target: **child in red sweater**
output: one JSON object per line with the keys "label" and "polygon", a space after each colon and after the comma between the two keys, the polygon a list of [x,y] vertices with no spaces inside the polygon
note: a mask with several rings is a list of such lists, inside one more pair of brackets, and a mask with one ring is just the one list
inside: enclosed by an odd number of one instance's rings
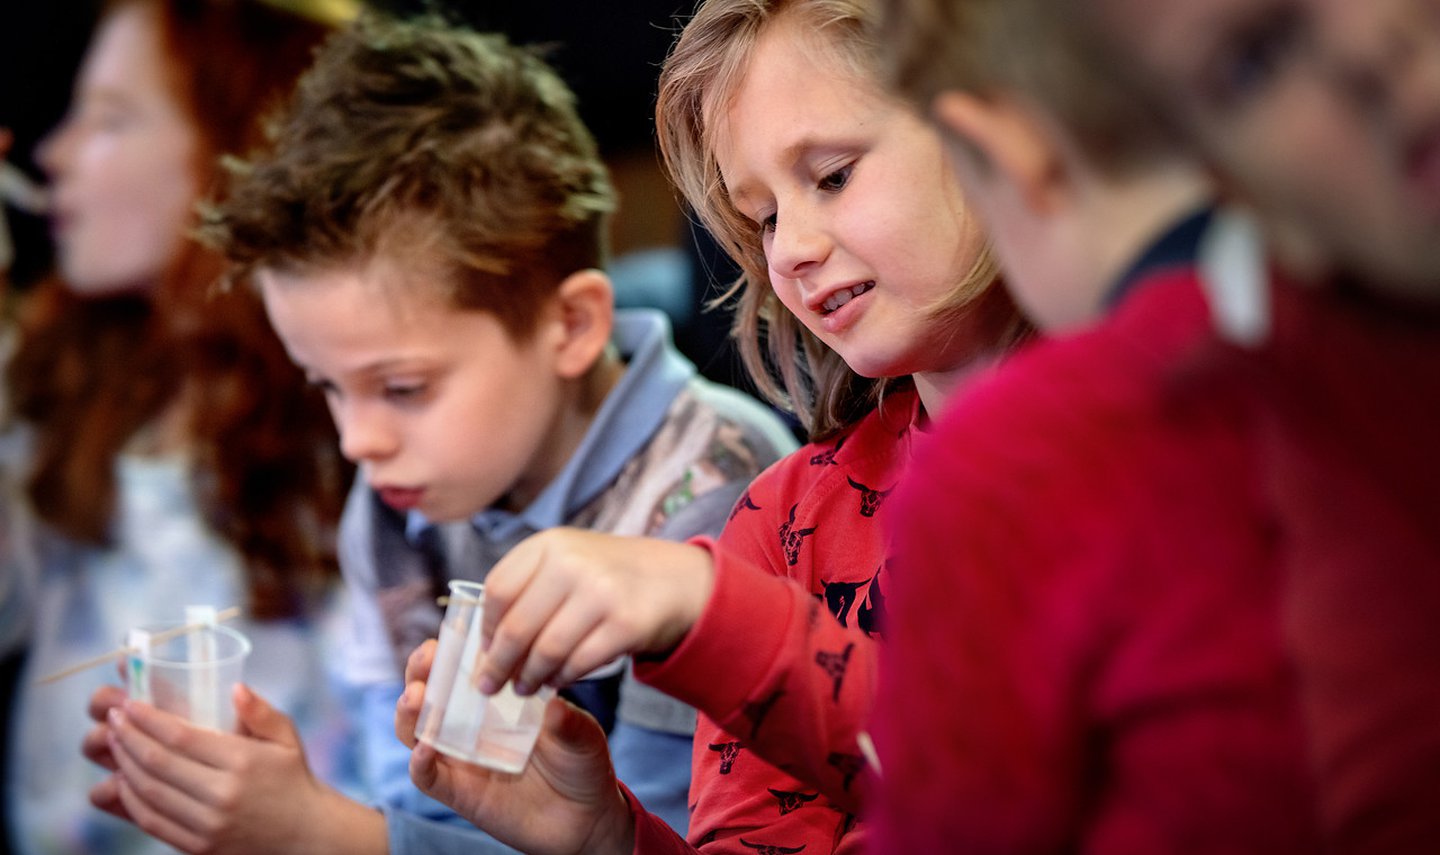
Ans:
{"label": "child in red sweater", "polygon": [[1299,677],[1307,740],[1317,775],[1319,813],[1330,852],[1440,852],[1440,630],[1440,457],[1434,446],[1440,427],[1440,111],[1440,6],[1432,0],[1301,0],[1278,7],[1255,0],[1228,4],[1217,15],[1178,0],[1107,0],[1091,5],[1093,30],[1106,54],[1146,73],[1125,78],[1150,84],[1135,94],[1167,112],[1229,187],[1258,213],[1287,272],[1308,280],[1305,289],[1278,286],[1268,304],[1268,323],[1233,354],[1241,379],[1254,378],[1262,480],[1284,536],[1285,640]]}
{"label": "child in red sweater", "polygon": [[[692,786],[691,843],[704,852],[855,852],[863,845],[855,827],[865,768],[858,732],[873,699],[875,651],[888,590],[884,521],[918,421],[1007,347],[1025,326],[996,280],[985,243],[946,165],[941,139],[912,109],[880,88],[871,7],[851,0],[760,3],[710,0],[688,24],[663,72],[657,121],[667,164],[690,204],[744,270],[736,332],[762,387],[796,407],[815,441],[762,474],[738,503],[720,541],[686,545],[573,532],[546,533],[518,545],[487,577],[484,678],[492,689],[513,678],[522,693],[545,683],[563,685],[624,652],[649,659],[636,670],[643,680],[699,707]],[[416,783],[495,835],[525,850],[688,851],[690,847],[617,792],[597,734],[565,707],[556,703],[530,766],[519,779],[498,779],[417,746],[411,768]],[[413,657],[396,731],[411,744],[433,645],[426,645]]]}
{"label": "child in red sweater", "polygon": [[[1423,170],[1440,162],[1435,7],[1421,2],[1228,4],[1110,0],[1096,4],[962,3],[895,2],[902,84],[934,102],[936,115],[999,167],[966,182],[989,220],[1003,262],[1010,259],[1004,206],[974,184],[981,179],[1018,189],[1021,202],[1056,198],[1027,176],[1058,174],[986,145],[1020,116],[1084,136],[1095,117],[1067,114],[1066,92],[1102,88],[1136,112],[1098,149],[1134,158],[1135,129],[1152,129],[1158,152],[1177,150],[1163,132],[1178,127],[1207,150],[1226,186],[1245,194],[1263,215],[1286,266],[1314,278],[1337,273],[1348,286],[1304,294],[1278,282],[1273,302],[1240,281],[1265,282],[1263,261],[1228,222],[1200,255],[1225,333],[1263,347],[1243,360],[1211,340],[1192,268],[1149,277],[1098,330],[1020,357],[946,416],[916,463],[934,476],[898,497],[900,554],[890,603],[896,623],[875,722],[885,776],[875,851],[1316,851],[1432,852],[1440,842],[1434,809],[1440,790],[1440,639],[1432,621],[1440,602],[1436,430],[1434,294],[1440,293],[1440,206]],[[913,667],[917,654],[952,650],[937,670]],[[1147,118],[1157,107],[1173,117],[1163,130]],[[926,620],[942,601],[953,623]],[[1097,23],[1101,38],[1075,38]]]}

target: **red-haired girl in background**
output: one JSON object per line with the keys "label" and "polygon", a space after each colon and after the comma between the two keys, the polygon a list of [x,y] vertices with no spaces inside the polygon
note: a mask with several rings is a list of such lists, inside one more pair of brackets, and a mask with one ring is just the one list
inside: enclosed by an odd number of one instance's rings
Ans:
{"label": "red-haired girl in background", "polygon": [[213,293],[222,260],[189,238],[198,205],[215,187],[221,154],[244,150],[259,139],[261,115],[288,91],[335,20],[294,2],[285,11],[258,1],[120,0],[107,4],[80,72],[70,113],[38,152],[51,181],[58,276],[35,290],[21,312],[18,344],[8,363],[4,511],[8,530],[26,533],[0,545],[12,592],[0,604],[0,617],[30,624],[28,674],[16,694],[6,801],[11,832],[22,852],[137,852],[162,848],[128,825],[90,807],[85,793],[104,776],[76,748],[88,729],[87,700],[114,672],[104,667],[47,686],[33,678],[114,647],[132,625],[181,617],[185,604],[241,605],[246,615],[239,628],[255,642],[246,680],[303,724],[321,775],[341,774],[338,706],[329,700],[322,658],[334,587],[333,529],[350,479],[321,400],[310,392],[270,330],[257,298],[248,292]]}

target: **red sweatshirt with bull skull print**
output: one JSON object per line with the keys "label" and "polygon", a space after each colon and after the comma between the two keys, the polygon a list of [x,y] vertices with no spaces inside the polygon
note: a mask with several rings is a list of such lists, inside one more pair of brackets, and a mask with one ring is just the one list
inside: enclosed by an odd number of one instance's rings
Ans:
{"label": "red sweatshirt with bull skull print", "polygon": [[877,645],[883,633],[887,546],[885,536],[886,501],[905,468],[920,407],[913,389],[888,395],[879,407],[837,437],[805,446],[763,472],[738,501],[718,541],[695,541],[711,550],[716,568],[715,588],[707,608],[680,646],[663,660],[636,663],[640,679],[700,710],[694,743],[689,843],[684,842],[632,803],[637,815],[636,852],[771,853],[861,852],[865,843],[856,815],[868,774],[863,728],[874,698]]}

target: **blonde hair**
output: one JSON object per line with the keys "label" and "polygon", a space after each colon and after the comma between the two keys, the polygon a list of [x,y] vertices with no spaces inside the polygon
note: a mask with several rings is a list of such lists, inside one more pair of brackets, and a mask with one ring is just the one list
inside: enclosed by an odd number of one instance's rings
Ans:
{"label": "blonde hair", "polygon": [[[871,4],[858,0],[707,0],[688,23],[666,61],[660,79],[656,118],[659,145],[667,171],[698,219],[740,267],[741,276],[719,300],[738,298],[732,332],[744,363],[764,396],[794,411],[813,439],[823,439],[845,429],[877,404],[886,389],[900,378],[863,379],[782,306],[772,289],[758,228],[735,208],[724,185],[715,155],[719,120],[737,87],[761,34],[781,16],[795,15],[837,61],[859,78],[881,84],[877,22]],[[960,319],[997,281],[997,267],[987,247],[948,297],[932,309],[932,317]]]}

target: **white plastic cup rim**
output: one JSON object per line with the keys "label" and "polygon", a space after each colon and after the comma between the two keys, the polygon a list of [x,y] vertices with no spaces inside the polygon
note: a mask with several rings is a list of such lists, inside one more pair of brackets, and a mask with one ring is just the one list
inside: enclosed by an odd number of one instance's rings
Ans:
{"label": "white plastic cup rim", "polygon": [[483,598],[484,584],[466,580],[449,580],[449,596],[452,602],[458,599],[469,602],[478,602]]}
{"label": "white plastic cup rim", "polygon": [[[203,628],[195,632],[209,631],[228,637],[236,643],[236,648],[228,654],[210,660],[200,661],[156,655],[153,649],[149,651],[139,651],[133,654],[151,666],[161,666],[168,669],[196,670],[203,669],[216,669],[247,657],[252,649],[252,642],[242,633],[229,627],[217,625]],[[179,626],[179,622],[172,624],[140,627],[156,633]],[[179,644],[187,636],[180,636],[161,645],[162,648],[170,644]]]}

